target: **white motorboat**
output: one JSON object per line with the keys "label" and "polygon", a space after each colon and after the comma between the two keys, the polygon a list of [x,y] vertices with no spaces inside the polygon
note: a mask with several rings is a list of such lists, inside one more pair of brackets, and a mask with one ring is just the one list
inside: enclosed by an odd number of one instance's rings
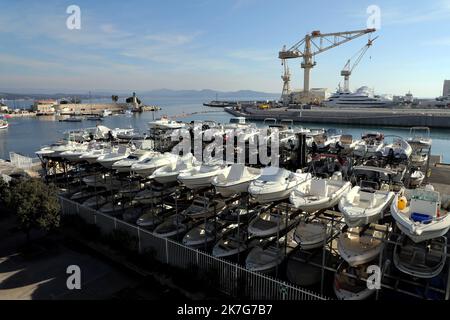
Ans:
{"label": "white motorboat", "polygon": [[86,200],[81,204],[84,206],[94,208],[98,208],[104,205],[107,201],[107,200],[105,197],[97,195],[98,196],[94,196]]}
{"label": "white motorboat", "polygon": [[138,175],[142,177],[148,177],[152,175],[156,170],[162,167],[176,163],[178,155],[167,152],[163,154],[158,154],[144,160],[136,163],[131,166],[131,171],[135,172]]}
{"label": "white motorboat", "polygon": [[293,239],[294,230],[293,229],[277,241],[268,244],[264,246],[255,246],[248,254],[245,262],[246,268],[251,271],[257,271],[263,273],[270,273],[274,271],[295,248],[297,244]]}
{"label": "white motorboat", "polygon": [[411,187],[417,187],[421,185],[425,178],[425,174],[421,171],[419,170],[415,170],[410,174],[409,179],[409,183]]}
{"label": "white motorboat", "polygon": [[96,159],[96,162],[108,169],[112,169],[113,164],[116,162],[121,160],[127,158],[131,151],[130,149],[124,146],[120,146],[117,150],[113,150],[109,153],[104,154],[100,156]]}
{"label": "white motorboat", "polygon": [[163,222],[167,215],[173,212],[174,207],[167,205],[161,205],[148,209],[146,209],[141,216],[137,219],[136,224],[141,227],[145,228],[150,229],[157,226],[158,225]]}
{"label": "white motorboat", "polygon": [[421,151],[423,150],[417,150],[412,153],[410,157],[410,161],[412,165],[417,167],[421,167],[425,166],[428,160],[428,153],[424,152]]}
{"label": "white motorboat", "polygon": [[195,226],[195,225],[189,218],[182,214],[175,214],[168,217],[164,222],[160,224],[154,229],[153,233],[158,236],[164,238],[176,238],[180,237],[188,231],[191,228]]}
{"label": "white motorboat", "polygon": [[221,164],[207,163],[202,163],[201,165],[195,166],[188,170],[180,173],[177,178],[180,183],[184,184],[187,188],[192,189],[198,189],[205,188],[211,185],[212,180],[218,175],[222,173],[226,170],[226,165]]}
{"label": "white motorboat", "polygon": [[161,119],[149,122],[148,125],[150,129],[160,129],[164,130],[171,129],[180,129],[185,127],[186,125],[183,123],[172,120],[170,120],[166,117],[161,117]]}
{"label": "white motorboat", "polygon": [[382,239],[384,235],[382,230],[382,226],[372,225],[365,231],[362,227],[350,228],[339,236],[337,245],[340,256],[351,266],[355,266],[368,263],[378,257],[382,248]]}
{"label": "white motorboat", "polygon": [[285,169],[276,167],[267,167],[263,169],[260,177],[250,183],[248,190],[249,193],[257,202],[262,203],[277,201],[288,198],[293,189],[298,185],[306,180],[311,178],[311,173],[301,173],[301,171],[294,173]]}
{"label": "white motorboat", "polygon": [[97,159],[101,156],[105,154],[110,153],[117,149],[118,148],[113,148],[109,145],[110,146],[105,146],[99,145],[91,148],[82,153],[79,157],[80,161],[85,161],[91,164],[92,164],[96,163]]}
{"label": "white motorboat", "polygon": [[103,213],[108,214],[120,213],[121,211],[129,209],[134,207],[135,203],[131,202],[125,202],[112,200],[107,202],[102,206],[100,207],[99,211]]}
{"label": "white motorboat", "polygon": [[419,242],[445,235],[450,228],[450,216],[449,212],[450,202],[448,195],[442,202],[439,192],[433,190],[421,189],[406,189],[397,194],[394,199],[391,206],[391,213],[401,231],[415,242]]}
{"label": "white motorboat", "polygon": [[394,264],[399,270],[414,277],[429,279],[438,276],[442,271],[445,265],[447,258],[447,237],[443,236],[419,243],[415,243],[407,237],[403,237],[396,243],[393,256]]}
{"label": "white motorboat", "polygon": [[360,265],[356,267],[352,267],[347,265],[346,263],[342,263],[335,274],[333,285],[334,292],[339,300],[364,300],[368,298],[377,291],[369,288],[368,288],[366,280],[369,276],[367,272],[368,265]]}
{"label": "white motorboat", "polygon": [[326,152],[333,148],[339,143],[340,139],[340,135],[339,135],[326,132],[325,133],[317,134],[313,136],[310,147],[311,148],[313,152]]}
{"label": "white motorboat", "polygon": [[87,176],[82,179],[82,180],[87,186],[95,188],[104,188],[108,190],[116,190],[120,188],[121,186],[121,182],[114,177],[110,175],[90,175],[92,176]]}
{"label": "white motorboat", "polygon": [[219,258],[233,258],[239,255],[244,255],[247,251],[249,247],[248,244],[248,234],[244,227],[237,228],[229,230],[223,235],[221,239],[217,241],[212,250],[212,255]]}
{"label": "white motorboat", "polygon": [[380,155],[384,157],[392,157],[396,159],[405,160],[409,159],[412,153],[412,149],[409,143],[403,139],[401,138],[395,138],[392,143],[388,144],[384,144],[386,145],[381,149]]}
{"label": "white motorboat", "polygon": [[430,129],[427,127],[412,127],[410,130],[409,137],[406,139],[409,144],[421,147],[430,147],[432,144],[432,139],[430,135]]}
{"label": "white motorboat", "polygon": [[230,225],[228,222],[220,221],[208,221],[197,226],[187,232],[182,239],[182,243],[186,246],[193,248],[208,248],[212,246],[216,240],[221,238],[223,234],[235,227],[237,225]]}
{"label": "white motorboat", "polygon": [[9,126],[9,124],[6,120],[0,119],[0,130],[3,129],[7,129]]}
{"label": "white motorboat", "polygon": [[194,199],[192,203],[187,209],[182,212],[182,214],[192,219],[207,218],[220,214],[226,206],[225,202],[221,201],[222,200],[211,199],[204,197],[199,196]]}
{"label": "white motorboat", "polygon": [[338,178],[341,176],[334,175],[331,179],[325,179],[317,178],[309,179],[296,186],[290,195],[290,201],[295,207],[310,213],[320,210],[331,208],[337,205],[342,197],[351,190],[351,183]]}
{"label": "white motorboat", "polygon": [[278,207],[274,207],[261,213],[257,216],[251,220],[248,226],[248,231],[250,235],[261,237],[267,237],[275,235],[282,233],[291,228],[294,224],[298,222],[300,217],[299,213],[290,206],[287,207],[283,205]]}
{"label": "white motorboat", "polygon": [[364,180],[360,186],[355,186],[344,196],[343,196],[339,202],[339,211],[343,214],[346,224],[350,227],[356,227],[365,225],[379,220],[386,209],[388,208],[394,197],[395,193],[387,190],[377,190],[374,185]]}
{"label": "white motorboat", "polygon": [[341,154],[348,154],[352,153],[355,149],[361,142],[363,140],[354,140],[352,135],[346,134],[342,134],[344,135],[341,135],[337,144],[340,150],[339,150]]}
{"label": "white motorboat", "polygon": [[212,180],[212,184],[215,188],[217,192],[221,194],[224,197],[229,197],[235,194],[240,194],[248,191],[249,186],[252,181],[260,177],[261,173],[261,169],[254,168],[245,166],[244,164],[233,164]]}
{"label": "white motorboat", "polygon": [[178,158],[176,162],[167,165],[155,170],[149,178],[163,184],[174,183],[178,180],[177,179],[178,175],[182,172],[190,170],[194,165],[195,159],[191,153],[190,153]]}
{"label": "white motorboat", "polygon": [[322,221],[318,219],[315,219],[311,221],[301,221],[296,228],[294,234],[294,239],[299,245],[301,249],[308,250],[319,248],[323,247],[325,243],[327,236],[328,229],[327,224]]}
{"label": "white motorboat", "polygon": [[80,156],[84,153],[89,149],[89,144],[87,143],[81,143],[79,144],[74,144],[72,148],[68,150],[61,152],[60,152],[59,156],[64,159],[68,161],[76,163],[76,162],[80,162]]}
{"label": "white motorboat", "polygon": [[94,192],[93,192],[89,190],[83,189],[74,193],[70,196],[70,199],[74,201],[83,201],[89,198],[91,198],[95,196],[99,196],[104,193],[105,190],[101,190]]}
{"label": "white motorboat", "polygon": [[361,157],[368,156],[372,156],[381,151],[384,145],[384,135],[379,132],[366,132],[362,134],[361,139],[357,142],[355,147],[353,151],[353,155]]}
{"label": "white motorboat", "polygon": [[142,190],[135,195],[134,200],[135,201],[141,204],[154,204],[159,203],[162,201],[163,197],[167,196],[176,191],[176,187],[174,186],[169,187],[161,185],[161,186],[152,185],[151,188]]}
{"label": "white motorboat", "polygon": [[259,206],[248,208],[248,206],[243,203],[236,204],[228,204],[226,209],[220,214],[219,219],[232,222],[244,222],[248,221],[254,217],[259,211],[264,209],[266,207]]}
{"label": "white motorboat", "polygon": [[113,170],[117,170],[117,172],[121,173],[126,172],[130,172],[132,165],[143,161],[149,159],[151,159],[156,156],[159,155],[159,152],[141,149],[138,149],[130,154],[125,158],[116,162],[113,163],[112,168]]}
{"label": "white motorboat", "polygon": [[56,143],[52,145],[43,147],[39,150],[35,152],[36,155],[49,158],[59,158],[61,155],[61,153],[72,150],[76,149],[81,146],[81,143],[76,142],[72,141],[64,141],[60,143]]}

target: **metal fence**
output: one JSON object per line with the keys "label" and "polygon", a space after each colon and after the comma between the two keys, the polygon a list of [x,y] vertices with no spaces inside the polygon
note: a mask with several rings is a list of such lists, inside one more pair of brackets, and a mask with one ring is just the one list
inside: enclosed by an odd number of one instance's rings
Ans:
{"label": "metal fence", "polygon": [[232,296],[243,296],[251,299],[268,300],[326,300],[327,298],[321,295],[300,287],[260,273],[250,271],[237,264],[213,256],[199,250],[190,248],[172,240],[154,235],[152,232],[79,204],[64,197],[59,197],[63,215],[79,215],[87,222],[98,226],[103,234],[108,234],[116,230],[123,230],[136,239],[139,252],[150,250],[155,253],[155,258],[160,262],[185,269],[195,266],[200,273],[213,272],[216,276],[220,291]]}
{"label": "metal fence", "polygon": [[25,156],[12,152],[10,152],[9,155],[11,164],[18,168],[25,169],[29,169],[38,164],[40,164],[40,162],[39,158],[33,158]]}

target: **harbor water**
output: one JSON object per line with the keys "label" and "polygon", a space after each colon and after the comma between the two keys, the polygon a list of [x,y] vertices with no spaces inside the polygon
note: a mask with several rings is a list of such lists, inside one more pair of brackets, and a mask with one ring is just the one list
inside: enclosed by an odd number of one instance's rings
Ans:
{"label": "harbor water", "polygon": [[[44,145],[48,145],[60,139],[65,131],[79,128],[94,127],[98,122],[85,120],[81,122],[59,122],[57,116],[42,116],[40,117],[33,117],[13,118],[8,120],[10,125],[8,129],[0,131],[0,158],[9,160],[9,152],[13,151],[25,155],[34,156],[34,152]],[[138,113],[130,115],[116,115],[104,118],[101,124],[111,128],[125,128],[132,127],[141,132],[147,132],[147,122],[165,115],[184,122],[210,120],[224,123],[229,121],[231,115],[218,108],[213,108],[202,106],[203,100],[188,98],[143,99],[143,103],[162,106],[162,111]],[[368,126],[360,127],[332,124],[328,125],[310,123],[303,125],[309,128],[334,128],[339,129],[346,134],[350,134],[355,138],[359,138],[364,131],[382,131],[386,136],[391,135],[400,136],[405,138],[409,136],[409,129],[400,127],[396,128],[390,127]],[[433,140],[432,154],[441,155],[444,162],[450,162],[450,148],[448,147],[450,139],[450,130],[440,129],[431,129],[431,136]],[[20,102],[21,107],[29,106],[31,102]],[[110,102],[106,99],[93,101],[91,103]],[[263,122],[259,122],[256,126],[262,126]]]}

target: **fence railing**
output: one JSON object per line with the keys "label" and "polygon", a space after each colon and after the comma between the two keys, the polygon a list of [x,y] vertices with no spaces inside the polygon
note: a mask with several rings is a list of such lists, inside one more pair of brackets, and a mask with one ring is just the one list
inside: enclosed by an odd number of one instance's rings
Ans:
{"label": "fence railing", "polygon": [[9,155],[11,164],[18,168],[25,169],[29,169],[33,167],[35,165],[39,164],[40,162],[39,158],[33,158],[25,156],[10,151]]}
{"label": "fence railing", "polygon": [[116,230],[121,230],[126,232],[137,239],[139,252],[144,252],[150,249],[155,254],[155,258],[159,261],[177,267],[186,269],[195,265],[200,272],[214,271],[217,273],[219,290],[231,296],[243,295],[251,299],[270,300],[326,300],[326,297],[308,290],[266,275],[248,270],[237,264],[218,258],[199,250],[190,248],[170,239],[160,237],[147,230],[87,207],[66,198],[60,197],[61,210],[63,215],[78,215],[88,223],[97,225],[103,234],[108,234]]}

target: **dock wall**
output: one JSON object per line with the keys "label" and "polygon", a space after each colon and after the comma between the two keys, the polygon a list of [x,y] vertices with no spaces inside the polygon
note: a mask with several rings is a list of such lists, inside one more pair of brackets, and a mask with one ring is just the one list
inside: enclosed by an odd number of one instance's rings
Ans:
{"label": "dock wall", "polygon": [[301,123],[327,123],[354,125],[369,125],[402,127],[425,126],[432,128],[450,128],[450,110],[444,109],[419,109],[403,110],[381,109],[346,109],[316,108],[307,110],[280,108],[266,110],[262,110],[254,108],[244,108],[240,111],[225,107],[225,111],[236,116],[242,116],[250,120],[262,121],[267,118],[274,118],[278,120],[288,119]]}

